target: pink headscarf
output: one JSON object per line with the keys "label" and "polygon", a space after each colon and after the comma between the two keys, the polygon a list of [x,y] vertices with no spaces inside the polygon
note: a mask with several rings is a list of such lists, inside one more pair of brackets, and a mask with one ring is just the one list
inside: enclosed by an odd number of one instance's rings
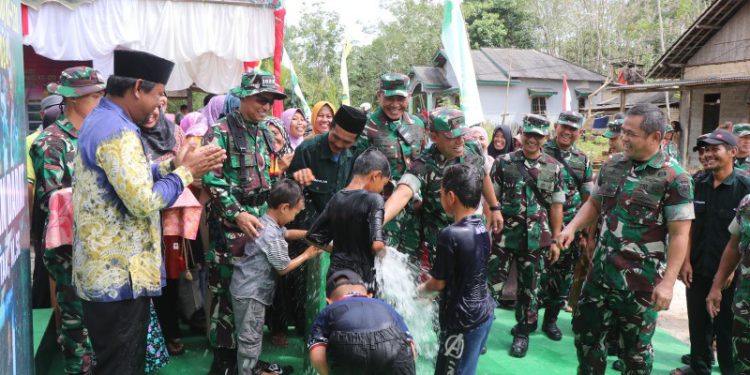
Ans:
{"label": "pink headscarf", "polygon": [[218,95],[211,98],[208,104],[203,108],[193,126],[193,132],[186,132],[186,135],[195,136],[204,136],[210,127],[214,124],[221,114],[223,110],[225,95]]}
{"label": "pink headscarf", "polygon": [[290,141],[290,145],[294,151],[300,143],[301,144],[304,140],[304,136],[296,138],[292,136],[290,129],[291,123],[293,118],[296,113],[300,113],[304,116],[303,112],[297,108],[291,108],[284,111],[281,118],[283,122],[286,132]]}
{"label": "pink headscarf", "polygon": [[198,129],[197,122],[202,113],[198,112],[190,112],[183,118],[179,124],[186,136],[202,136],[206,134],[207,128],[202,129]]}

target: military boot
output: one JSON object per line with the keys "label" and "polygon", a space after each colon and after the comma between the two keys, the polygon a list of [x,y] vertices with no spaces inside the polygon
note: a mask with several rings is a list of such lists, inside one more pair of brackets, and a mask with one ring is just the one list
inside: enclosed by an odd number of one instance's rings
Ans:
{"label": "military boot", "polygon": [[549,307],[545,309],[545,313],[543,322],[542,326],[542,330],[547,336],[549,338],[554,341],[560,341],[562,338],[562,333],[556,323],[557,319],[560,309],[559,305],[558,307]]}
{"label": "military boot", "polygon": [[529,325],[518,324],[515,328],[514,336],[510,351],[510,355],[514,357],[520,358],[525,357],[528,350],[529,340],[528,334],[529,334]]}
{"label": "military boot", "polygon": [[214,351],[214,357],[208,375],[237,375],[236,349],[222,348],[216,348]]}

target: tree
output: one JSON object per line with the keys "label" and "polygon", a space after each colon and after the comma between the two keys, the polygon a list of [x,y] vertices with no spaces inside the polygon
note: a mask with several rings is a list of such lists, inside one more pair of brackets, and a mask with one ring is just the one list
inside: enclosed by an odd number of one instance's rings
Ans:
{"label": "tree", "polygon": [[462,8],[467,26],[467,30],[472,48],[491,47],[533,48],[536,43],[534,31],[534,15],[530,12],[527,0],[466,0]]}

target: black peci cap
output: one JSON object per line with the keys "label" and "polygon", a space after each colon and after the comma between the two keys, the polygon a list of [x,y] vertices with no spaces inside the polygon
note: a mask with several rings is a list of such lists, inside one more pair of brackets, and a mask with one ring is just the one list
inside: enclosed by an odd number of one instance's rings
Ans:
{"label": "black peci cap", "polygon": [[116,50],[114,53],[114,75],[122,77],[127,77],[137,79],[141,79],[157,83],[166,84],[170,76],[175,64],[173,62],[146,52],[126,50]]}
{"label": "black peci cap", "polygon": [[342,105],[336,112],[332,122],[348,132],[355,134],[359,134],[363,131],[367,121],[367,115],[362,111],[356,108],[346,105]]}

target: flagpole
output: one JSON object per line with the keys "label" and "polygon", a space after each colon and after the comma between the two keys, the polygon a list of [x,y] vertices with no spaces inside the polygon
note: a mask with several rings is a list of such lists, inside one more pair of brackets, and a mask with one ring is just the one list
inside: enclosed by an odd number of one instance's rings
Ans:
{"label": "flagpole", "polygon": [[505,125],[505,121],[506,117],[508,114],[509,92],[511,77],[512,61],[511,61],[508,68],[507,75],[506,94],[505,109],[502,115],[502,125]]}

